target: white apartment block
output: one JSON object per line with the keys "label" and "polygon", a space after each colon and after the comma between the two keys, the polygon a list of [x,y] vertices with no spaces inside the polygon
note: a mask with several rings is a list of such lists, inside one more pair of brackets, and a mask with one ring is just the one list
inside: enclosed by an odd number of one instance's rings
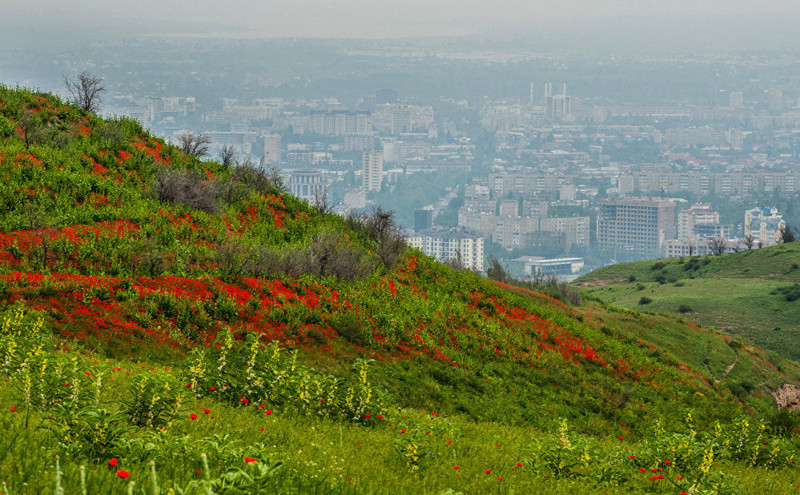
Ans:
{"label": "white apartment block", "polygon": [[413,235],[407,239],[410,247],[419,249],[424,253],[442,262],[460,258],[462,265],[469,269],[481,272],[484,270],[484,239],[478,234],[467,229],[435,227]]}

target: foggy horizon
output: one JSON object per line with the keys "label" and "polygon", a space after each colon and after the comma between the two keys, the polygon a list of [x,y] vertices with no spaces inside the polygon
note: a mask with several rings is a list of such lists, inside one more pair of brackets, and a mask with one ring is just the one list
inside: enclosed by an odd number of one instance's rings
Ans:
{"label": "foggy horizon", "polygon": [[576,47],[613,48],[616,42],[622,47],[632,42],[670,47],[715,46],[736,48],[739,43],[758,49],[792,48],[798,36],[793,27],[800,18],[800,6],[793,1],[775,0],[754,5],[743,1],[696,4],[683,0],[669,3],[655,2],[605,1],[602,5],[584,0],[574,0],[554,5],[541,2],[503,1],[490,7],[473,2],[444,1],[433,4],[416,0],[375,4],[359,0],[322,5],[306,0],[290,3],[253,4],[241,1],[223,6],[207,0],[191,3],[183,0],[167,3],[146,0],[138,4],[135,11],[128,6],[85,1],[73,2],[67,7],[52,0],[46,0],[35,5],[16,5],[4,8],[8,14],[0,22],[0,42],[10,48],[45,48],[65,43],[114,38],[166,36],[234,38],[302,38],[375,39],[462,36],[513,38],[559,37]]}

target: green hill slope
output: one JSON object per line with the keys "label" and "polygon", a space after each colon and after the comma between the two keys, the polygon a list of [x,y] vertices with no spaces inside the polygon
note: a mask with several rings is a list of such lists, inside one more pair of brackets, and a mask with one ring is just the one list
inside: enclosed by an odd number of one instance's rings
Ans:
{"label": "green hill slope", "polygon": [[628,263],[601,268],[574,281],[590,295],[606,303],[634,309],[671,313],[704,326],[713,327],[730,335],[741,337],[765,349],[772,350],[795,361],[800,359],[800,265],[800,243],[795,243],[717,256],[696,257],[684,259],[669,259]]}
{"label": "green hill slope", "polygon": [[388,493],[597,491],[617,493],[748,489],[769,478],[778,492],[792,490],[795,416],[776,413],[772,392],[782,386],[800,384],[800,369],[760,350],[669,317],[597,308],[572,308],[541,294],[491,282],[469,272],[453,270],[405,247],[388,215],[346,218],[324,213],[284,193],[274,176],[249,164],[233,167],[196,159],[151,136],[130,120],[108,121],[81,112],[48,95],[0,87],[0,305],[2,328],[0,335],[0,426],[13,433],[0,440],[0,480],[6,493],[39,493],[62,485],[66,492],[151,493],[171,489],[178,493]]}

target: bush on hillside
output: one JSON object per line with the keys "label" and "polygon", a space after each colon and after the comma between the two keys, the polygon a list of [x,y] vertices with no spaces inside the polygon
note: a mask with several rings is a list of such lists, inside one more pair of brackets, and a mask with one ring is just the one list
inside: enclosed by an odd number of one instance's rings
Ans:
{"label": "bush on hillside", "polygon": [[640,306],[641,305],[650,304],[653,300],[650,298],[646,296],[642,296],[639,301]]}

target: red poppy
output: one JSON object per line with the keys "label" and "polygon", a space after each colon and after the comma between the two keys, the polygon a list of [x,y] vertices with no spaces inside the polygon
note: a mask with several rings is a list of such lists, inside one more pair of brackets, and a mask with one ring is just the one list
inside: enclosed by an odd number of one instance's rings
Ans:
{"label": "red poppy", "polygon": [[425,432],[427,433],[425,434],[431,434],[431,431],[429,430]]}
{"label": "red poppy", "polygon": [[211,391],[215,391],[216,390],[215,387],[209,387],[210,392]]}
{"label": "red poppy", "polygon": [[240,402],[246,405],[250,404],[249,403],[249,400],[243,397],[243,398],[240,399]]}
{"label": "red poppy", "polygon": [[108,461],[108,465],[111,467],[115,467],[118,463],[118,460],[115,458],[113,458]]}
{"label": "red poppy", "polygon": [[516,462],[517,467],[522,467],[522,463],[518,462],[517,464]]}
{"label": "red poppy", "polygon": [[635,459],[636,456],[632,454],[628,456],[631,458],[629,459]]}
{"label": "red poppy", "polygon": [[672,463],[668,460],[666,460],[663,462],[667,465],[671,464]]}
{"label": "red poppy", "polygon": [[642,473],[646,472],[645,468],[641,467],[639,469]]}
{"label": "red poppy", "polygon": [[192,420],[196,420],[198,416],[195,414],[194,413],[190,414],[191,421]]}
{"label": "red poppy", "polygon": [[200,470],[196,470],[195,473],[196,475],[200,475],[201,473],[201,471]]}
{"label": "red poppy", "polygon": [[65,382],[64,386],[67,387],[71,386],[70,385],[70,384],[69,382]]}
{"label": "red poppy", "polygon": [[117,472],[117,476],[124,479],[129,477],[130,476],[129,472],[122,470],[118,471]]}
{"label": "red poppy", "polygon": [[453,466],[454,471],[455,470],[458,470],[459,468],[459,466]]}
{"label": "red poppy", "polygon": [[271,410],[266,410],[265,413],[267,415],[271,415],[273,411]]}
{"label": "red poppy", "polygon": [[245,462],[248,463],[253,463],[257,462],[256,459],[248,457],[245,457]]}
{"label": "red poppy", "polygon": [[452,444],[452,440],[447,440],[446,443],[448,444]]}
{"label": "red poppy", "polygon": [[406,433],[406,429],[402,429],[401,432],[402,433]]}
{"label": "red poppy", "polygon": [[203,409],[203,411],[205,414],[209,414],[211,412],[210,409]]}
{"label": "red poppy", "polygon": [[18,409],[14,406],[11,406],[10,409],[10,411],[14,412]]}
{"label": "red poppy", "polygon": [[192,384],[191,383],[187,383],[186,386],[187,390],[188,389],[192,387]]}
{"label": "red poppy", "polygon": [[487,469],[485,472],[486,476],[487,475],[491,474],[491,469]]}
{"label": "red poppy", "polygon": [[377,417],[377,419],[383,419],[382,415],[379,414],[375,417]]}
{"label": "red poppy", "polygon": [[623,441],[621,440],[624,440],[623,436],[621,436],[620,435],[619,440]]}
{"label": "red poppy", "polygon": [[85,372],[86,377],[87,376],[91,376],[91,373],[89,372]]}
{"label": "red poppy", "polygon": [[499,481],[501,481],[504,479],[501,477],[497,477],[498,482]]}

